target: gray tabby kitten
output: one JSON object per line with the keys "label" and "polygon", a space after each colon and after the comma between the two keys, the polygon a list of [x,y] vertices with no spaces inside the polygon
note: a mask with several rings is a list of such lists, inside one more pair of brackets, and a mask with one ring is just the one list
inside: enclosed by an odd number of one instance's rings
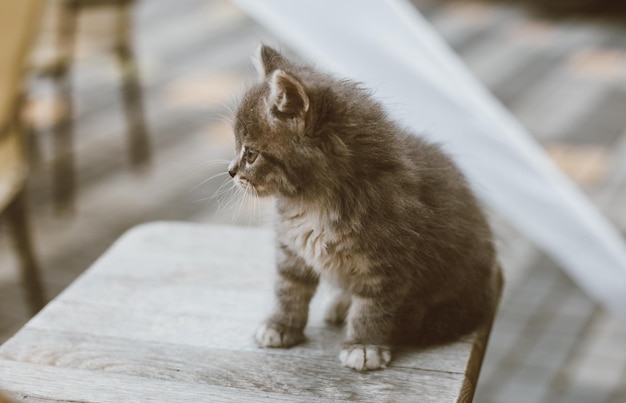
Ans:
{"label": "gray tabby kitten", "polygon": [[341,290],[326,314],[326,321],[336,323],[347,321],[347,337],[341,348],[340,359],[343,365],[360,371],[384,368],[391,360],[390,345],[404,343],[419,345],[448,342],[472,331],[488,320],[499,296],[501,277],[488,224],[463,176],[448,157],[437,147],[409,133],[390,120],[382,107],[358,83],[333,77],[287,59],[269,46],[261,46],[258,65],[263,79],[248,90],[237,109],[235,124],[236,156],[229,166],[229,173],[240,187],[259,196],[273,196],[276,200],[277,271],[276,310],[257,330],[255,337],[260,347],[289,347],[303,341],[310,301],[321,277]]}

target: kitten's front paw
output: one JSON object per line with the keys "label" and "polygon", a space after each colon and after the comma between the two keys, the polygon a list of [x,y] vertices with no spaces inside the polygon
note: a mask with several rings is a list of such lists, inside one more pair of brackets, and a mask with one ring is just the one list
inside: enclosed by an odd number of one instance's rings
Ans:
{"label": "kitten's front paw", "polygon": [[260,325],[255,334],[255,339],[260,347],[269,348],[273,348],[290,347],[299,343],[305,339],[304,335],[302,331],[291,328],[270,322],[265,322]]}
{"label": "kitten's front paw", "polygon": [[385,346],[354,344],[343,344],[339,357],[343,366],[359,371],[365,371],[385,368],[391,359],[391,353],[389,348]]}

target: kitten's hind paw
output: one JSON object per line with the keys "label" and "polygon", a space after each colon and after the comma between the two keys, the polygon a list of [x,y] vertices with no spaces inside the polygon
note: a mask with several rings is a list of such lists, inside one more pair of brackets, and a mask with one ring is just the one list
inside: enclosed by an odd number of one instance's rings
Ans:
{"label": "kitten's hind paw", "polygon": [[290,347],[303,341],[305,338],[302,330],[298,330],[270,322],[265,322],[260,325],[255,334],[255,339],[259,346],[265,348],[281,348]]}
{"label": "kitten's hind paw", "polygon": [[341,291],[334,296],[330,301],[326,307],[324,315],[324,319],[326,323],[333,325],[340,325],[344,323],[351,303],[351,296],[345,292]]}
{"label": "kitten's hind paw", "polygon": [[343,344],[339,357],[343,366],[359,371],[365,371],[386,368],[386,366],[391,360],[391,353],[389,348],[385,346],[354,344]]}

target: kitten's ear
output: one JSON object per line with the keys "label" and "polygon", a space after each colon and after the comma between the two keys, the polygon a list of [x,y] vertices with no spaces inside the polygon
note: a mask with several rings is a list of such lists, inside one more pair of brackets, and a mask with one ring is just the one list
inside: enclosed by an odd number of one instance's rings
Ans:
{"label": "kitten's ear", "polygon": [[275,70],[272,74],[269,80],[270,93],[269,98],[269,104],[272,112],[276,114],[276,111],[283,114],[303,117],[309,109],[309,98],[302,84],[296,78],[282,70]]}
{"label": "kitten's ear", "polygon": [[274,71],[283,66],[284,62],[283,56],[276,50],[269,46],[263,44],[259,48],[255,62],[259,75],[263,78],[267,76]]}

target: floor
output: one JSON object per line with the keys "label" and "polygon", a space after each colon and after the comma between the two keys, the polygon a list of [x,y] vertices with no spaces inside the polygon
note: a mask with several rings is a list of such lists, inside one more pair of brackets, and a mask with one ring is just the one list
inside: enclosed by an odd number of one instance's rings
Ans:
{"label": "floor", "polygon": [[[32,172],[29,193],[37,253],[43,268],[48,297],[53,297],[90,265],[119,235],[138,223],[157,220],[176,220],[243,225],[263,225],[269,221],[269,205],[234,199],[223,185],[224,175],[208,179],[222,171],[234,148],[227,118],[234,97],[252,74],[249,57],[260,41],[279,42],[225,0],[141,1],[135,12],[135,45],[138,53],[154,159],[149,169],[136,171],[128,163],[124,121],[119,98],[119,74],[106,44],[106,13],[94,10],[83,16],[77,59],[73,71],[77,168],[79,195],[74,213],[56,214],[51,203],[51,127],[60,120],[65,108],[48,81],[34,78],[29,84],[31,98],[26,113],[38,126],[39,159]],[[413,0],[416,5],[467,64],[477,77],[517,116],[565,172],[584,189],[592,200],[622,231],[626,231],[626,60],[626,28],[593,22],[544,20],[515,7],[464,1],[439,3],[431,0]],[[626,402],[626,325],[615,320],[585,296],[556,265],[498,217],[493,217],[499,248],[507,274],[507,288],[492,335],[475,401],[479,402]],[[29,315],[18,280],[18,269],[4,230],[0,234],[0,342],[7,339],[28,320]],[[48,47],[44,36],[34,58],[45,58]]]}

